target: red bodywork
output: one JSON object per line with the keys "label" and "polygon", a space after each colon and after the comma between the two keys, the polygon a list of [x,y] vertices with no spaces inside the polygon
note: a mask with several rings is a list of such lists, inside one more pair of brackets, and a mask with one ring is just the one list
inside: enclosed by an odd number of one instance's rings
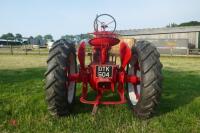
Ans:
{"label": "red bodywork", "polygon": [[[92,61],[89,65],[85,65],[85,46],[85,42],[82,42],[78,50],[78,59],[80,63],[79,73],[75,74],[68,75],[68,79],[71,81],[81,82],[82,84],[82,94],[79,100],[83,103],[90,104],[94,104],[92,105],[96,106],[99,104],[122,104],[126,102],[126,99],[124,95],[125,91],[124,87],[125,83],[129,82],[135,85],[139,84],[140,80],[137,76],[133,75],[128,75],[125,69],[128,64],[130,59],[131,59],[131,50],[124,41],[119,44],[120,41],[117,37],[117,35],[113,33],[106,31],[100,31],[102,32],[97,32],[93,33],[95,37],[88,42],[92,46],[93,50],[92,57]],[[114,92],[116,87],[120,97],[120,101],[101,101],[102,96],[105,91],[109,91]],[[109,53],[112,46],[117,45],[118,43],[120,46],[120,55],[121,65],[117,65],[115,60],[114,62],[112,57],[112,59],[110,59],[110,53]],[[92,101],[88,101],[87,98],[88,89],[88,85],[90,85],[93,90],[97,92],[96,98]],[[104,73],[103,70],[108,71],[108,73]]]}

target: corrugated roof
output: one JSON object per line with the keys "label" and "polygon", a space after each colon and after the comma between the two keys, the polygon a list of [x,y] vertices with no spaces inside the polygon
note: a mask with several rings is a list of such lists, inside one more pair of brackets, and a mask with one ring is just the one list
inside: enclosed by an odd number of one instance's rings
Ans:
{"label": "corrugated roof", "polygon": [[146,35],[161,34],[179,33],[197,32],[200,32],[200,26],[188,26],[184,27],[180,27],[164,28],[155,28],[143,29],[139,29],[123,30],[119,30],[115,32],[118,34],[124,35],[126,36],[130,36],[135,35],[133,36],[140,35]]}
{"label": "corrugated roof", "polygon": [[7,42],[7,41],[10,42],[21,42],[17,40],[12,40],[0,39],[0,41],[4,42],[2,41]]}

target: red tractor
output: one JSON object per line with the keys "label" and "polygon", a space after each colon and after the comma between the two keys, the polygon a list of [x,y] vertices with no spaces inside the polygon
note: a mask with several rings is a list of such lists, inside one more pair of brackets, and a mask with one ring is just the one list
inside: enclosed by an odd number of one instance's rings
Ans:
{"label": "red tractor", "polygon": [[[128,45],[124,42],[120,42],[118,38],[119,35],[115,33],[116,25],[116,20],[110,15],[106,14],[102,14],[97,16],[94,22],[94,32],[93,34],[94,38],[90,39],[88,43],[89,43],[93,51],[90,55],[90,61],[89,65],[85,65],[86,57],[86,42],[81,42],[76,55],[75,45],[63,39],[56,41],[50,50],[48,60],[47,59],[48,67],[45,74],[46,78],[46,99],[48,104],[48,108],[52,115],[63,116],[70,114],[74,105],[76,93],[76,83],[81,83],[82,87],[82,93],[80,97],[80,102],[93,105],[93,113],[95,113],[99,104],[104,104],[108,105],[113,104],[122,104],[129,103],[131,110],[133,110],[134,114],[140,118],[149,118],[155,111],[155,107],[158,105],[161,94],[161,88],[162,76],[161,72],[162,66],[159,59],[159,54],[154,46],[150,43],[146,41],[139,41],[129,49]],[[119,95],[119,101],[103,101],[102,97],[105,91],[113,93],[117,92]],[[119,62],[117,65],[117,57],[112,54],[111,51],[113,45],[119,45]],[[88,99],[88,85],[92,90],[96,91],[96,98],[92,101]],[[76,59],[77,55],[80,65],[78,69]]]}

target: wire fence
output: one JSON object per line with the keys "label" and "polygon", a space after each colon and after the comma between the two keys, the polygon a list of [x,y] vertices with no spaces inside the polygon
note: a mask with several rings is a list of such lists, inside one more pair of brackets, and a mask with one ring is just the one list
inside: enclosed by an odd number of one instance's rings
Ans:
{"label": "wire fence", "polygon": [[48,54],[49,52],[48,48],[44,47],[40,47],[38,46],[34,47],[33,45],[5,45],[7,46],[3,45],[5,46],[0,46],[0,54],[8,54],[15,55],[20,54],[29,55],[34,54],[32,55],[36,54],[34,55],[39,54],[39,55],[42,54],[40,55],[44,54]]}

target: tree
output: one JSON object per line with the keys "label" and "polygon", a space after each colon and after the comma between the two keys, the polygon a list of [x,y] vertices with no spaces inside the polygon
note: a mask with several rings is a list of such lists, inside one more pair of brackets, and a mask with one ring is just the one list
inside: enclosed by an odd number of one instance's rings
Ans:
{"label": "tree", "polygon": [[200,22],[196,21],[188,21],[190,22],[185,22],[180,24],[172,23],[166,26],[166,27],[170,28],[168,27],[178,27],[191,26],[200,26]]}
{"label": "tree", "polygon": [[15,38],[15,36],[11,33],[6,33],[8,34],[3,34],[1,37],[1,39],[12,40],[16,39]]}
{"label": "tree", "polygon": [[200,26],[200,22],[196,21],[189,21],[191,22],[185,22],[178,25],[180,26]]}
{"label": "tree", "polygon": [[30,36],[27,41],[28,41],[28,44],[34,44],[34,38],[31,36]]}
{"label": "tree", "polygon": [[172,27],[177,27],[179,25],[175,23],[171,23],[165,27],[169,28]]}
{"label": "tree", "polygon": [[175,23],[173,23],[172,22],[171,27],[177,27],[179,25]]}
{"label": "tree", "polygon": [[21,34],[17,33],[15,36],[16,40],[22,42],[23,38]]}
{"label": "tree", "polygon": [[64,39],[75,42],[76,43],[78,43],[82,40],[86,39],[87,40],[92,38],[92,35],[84,34],[81,34],[77,35],[66,35],[61,37],[61,39]]}
{"label": "tree", "polygon": [[53,40],[53,36],[50,34],[48,34],[44,36],[45,41],[49,40]]}
{"label": "tree", "polygon": [[61,39],[65,39],[69,41],[74,41],[74,38],[76,38],[72,35],[64,35],[66,36],[62,36]]}
{"label": "tree", "polygon": [[41,35],[37,35],[34,39],[35,40],[35,44],[42,45],[43,43],[43,37]]}

